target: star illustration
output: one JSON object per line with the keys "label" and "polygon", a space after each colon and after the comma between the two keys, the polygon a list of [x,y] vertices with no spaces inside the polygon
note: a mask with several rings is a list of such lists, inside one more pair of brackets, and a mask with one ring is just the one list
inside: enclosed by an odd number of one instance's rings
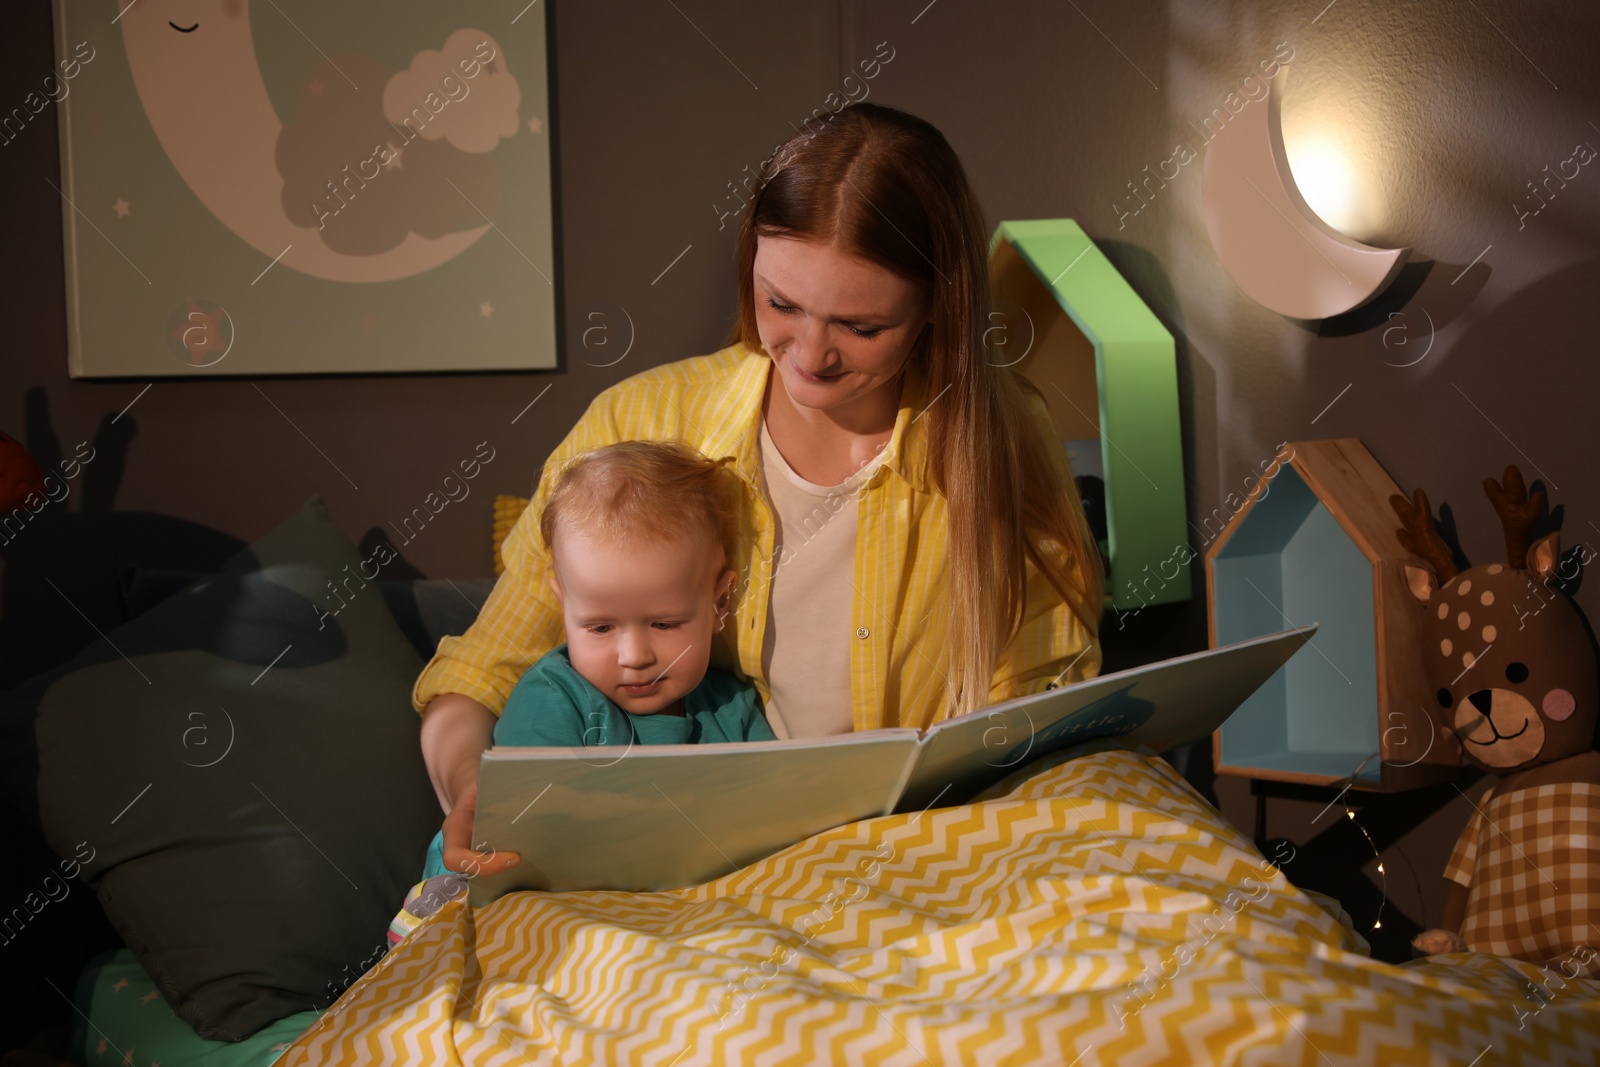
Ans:
{"label": "star illustration", "polygon": [[491,304],[486,301],[481,303],[479,308],[481,317],[486,318],[486,319],[491,317],[493,310]]}
{"label": "star illustration", "polygon": [[389,150],[389,155],[387,160],[381,164],[386,168],[403,169],[403,164],[401,160],[401,150],[394,148],[392,143],[386,142],[385,145]]}
{"label": "star illustration", "polygon": [[140,998],[141,1002],[146,1003],[158,999],[160,995],[158,991],[152,990],[144,996]]}
{"label": "star illustration", "polygon": [[124,218],[129,215],[131,207],[128,201],[118,198],[113,207],[119,218]]}
{"label": "star illustration", "polygon": [[535,133],[541,132],[542,123],[540,119],[536,118],[530,119],[528,124],[530,132]]}
{"label": "star illustration", "polygon": [[113,990],[120,991],[129,984],[128,979],[122,978],[113,984]]}
{"label": "star illustration", "polygon": [[98,1043],[96,1049],[96,1055],[103,1055],[107,1045],[106,1039],[103,1036]]}
{"label": "star illustration", "polygon": [[130,1048],[124,1052],[122,1063],[126,1065],[131,1065],[133,1062],[133,1056],[134,1048],[130,1046]]}
{"label": "star illustration", "polygon": [[184,321],[169,333],[186,349],[195,366],[208,363],[208,354],[214,351],[226,353],[230,343],[220,335],[224,313],[220,308],[210,312],[203,311],[191,300]]}
{"label": "star illustration", "polygon": [[312,78],[307,85],[312,96],[320,96],[323,92],[324,86],[320,79]]}

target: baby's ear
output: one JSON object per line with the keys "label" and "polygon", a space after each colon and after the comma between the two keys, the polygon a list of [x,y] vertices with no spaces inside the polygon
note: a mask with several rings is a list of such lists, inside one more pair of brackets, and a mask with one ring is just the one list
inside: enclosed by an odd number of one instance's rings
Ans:
{"label": "baby's ear", "polygon": [[546,577],[558,604],[562,601],[562,595],[560,587],[555,575],[552,573]]}

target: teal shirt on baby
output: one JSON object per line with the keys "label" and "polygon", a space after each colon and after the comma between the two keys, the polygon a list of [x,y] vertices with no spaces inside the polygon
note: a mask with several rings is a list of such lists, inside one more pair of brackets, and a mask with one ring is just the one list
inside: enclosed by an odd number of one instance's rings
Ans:
{"label": "teal shirt on baby", "polygon": [[[539,659],[516,684],[495,727],[492,741],[498,746],[591,747],[609,745],[697,744],[777,740],[764,715],[756,688],[725,671],[708,669],[699,685],[684,697],[684,715],[634,714],[622,711],[572,666],[565,642]],[[442,864],[442,829],[429,845],[423,878],[449,873]]]}

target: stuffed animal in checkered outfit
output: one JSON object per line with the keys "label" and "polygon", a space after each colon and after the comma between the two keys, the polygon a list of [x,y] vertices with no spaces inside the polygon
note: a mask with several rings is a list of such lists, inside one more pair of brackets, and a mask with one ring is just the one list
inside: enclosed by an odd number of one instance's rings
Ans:
{"label": "stuffed animal in checkered outfit", "polygon": [[1481,795],[1467,794],[1475,810],[1446,867],[1447,897],[1442,929],[1423,931],[1412,943],[1422,953],[1476,951],[1558,966],[1567,977],[1600,973],[1600,754],[1593,749],[1598,700],[1594,642],[1576,606],[1553,584],[1576,576],[1579,559],[1561,560],[1558,533],[1528,541],[1542,513],[1544,493],[1527,494],[1520,471],[1508,466],[1501,484],[1487,478],[1483,486],[1503,524],[1508,561],[1457,571],[1452,553],[1436,530],[1427,497],[1419,488],[1412,503],[1395,494],[1390,501],[1402,523],[1400,542],[1427,565],[1404,567],[1410,590],[1424,609],[1423,648],[1433,707],[1442,733],[1458,742],[1465,759],[1498,779]]}

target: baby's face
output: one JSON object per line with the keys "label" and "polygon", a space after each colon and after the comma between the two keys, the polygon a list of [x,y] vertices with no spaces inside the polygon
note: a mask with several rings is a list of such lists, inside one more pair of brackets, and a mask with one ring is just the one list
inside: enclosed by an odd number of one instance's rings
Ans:
{"label": "baby's face", "polygon": [[678,709],[678,701],[700,683],[708,667],[712,636],[729,607],[735,571],[716,572],[721,555],[699,543],[636,543],[619,546],[590,540],[559,529],[553,548],[560,577],[552,576],[551,585],[562,605],[570,659],[575,669],[622,710],[639,715]]}

